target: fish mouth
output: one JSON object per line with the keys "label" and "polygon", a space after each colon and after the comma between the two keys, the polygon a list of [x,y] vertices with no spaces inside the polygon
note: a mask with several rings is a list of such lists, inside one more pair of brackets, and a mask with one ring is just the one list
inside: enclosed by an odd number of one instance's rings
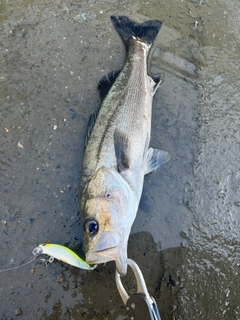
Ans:
{"label": "fish mouth", "polygon": [[97,251],[88,251],[86,254],[86,262],[91,265],[97,265],[102,263],[106,263],[110,261],[115,261],[116,265],[116,268],[119,274],[123,276],[127,273],[127,251],[125,250],[119,250],[119,246],[114,246],[109,248]]}
{"label": "fish mouth", "polygon": [[127,243],[128,237],[126,237],[125,233],[116,233],[108,231],[104,231],[100,238],[95,246],[86,251],[86,262],[91,265],[95,264],[95,265],[111,261],[115,261],[117,270],[121,275],[125,275],[127,271]]}
{"label": "fish mouth", "polygon": [[105,263],[111,261],[113,261],[117,259],[117,254],[118,250],[117,246],[114,246],[106,249],[95,251],[88,251],[86,254],[86,262],[89,264],[96,264]]}

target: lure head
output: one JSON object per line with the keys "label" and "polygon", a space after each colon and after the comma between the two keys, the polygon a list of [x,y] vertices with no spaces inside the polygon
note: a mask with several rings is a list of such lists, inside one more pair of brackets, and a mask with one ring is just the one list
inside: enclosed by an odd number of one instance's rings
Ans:
{"label": "lure head", "polygon": [[135,218],[136,213],[133,205],[132,196],[132,192],[128,184],[116,170],[103,167],[101,167],[95,174],[85,188],[82,198],[81,205],[81,212],[83,220],[83,227],[84,231],[83,238],[83,245],[85,250],[87,263],[94,264],[105,263],[115,259],[117,271],[123,275],[127,272],[127,243],[132,224]]}
{"label": "lure head", "polygon": [[42,250],[41,245],[37,246],[39,247],[34,248],[34,251],[33,249],[32,254],[36,257],[37,257],[43,254],[43,248]]}

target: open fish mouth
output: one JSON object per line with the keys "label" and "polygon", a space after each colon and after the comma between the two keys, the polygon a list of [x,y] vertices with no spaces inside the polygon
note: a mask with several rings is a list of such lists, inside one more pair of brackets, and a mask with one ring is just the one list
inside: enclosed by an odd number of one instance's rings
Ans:
{"label": "open fish mouth", "polygon": [[117,246],[115,246],[109,248],[97,251],[88,251],[86,254],[86,260],[88,264],[98,264],[116,260],[117,256],[118,249]]}

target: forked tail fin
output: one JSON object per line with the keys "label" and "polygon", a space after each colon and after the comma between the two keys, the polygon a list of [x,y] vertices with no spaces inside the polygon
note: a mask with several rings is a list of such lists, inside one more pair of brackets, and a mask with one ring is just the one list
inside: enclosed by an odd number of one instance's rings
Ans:
{"label": "forked tail fin", "polygon": [[111,16],[111,20],[115,28],[123,40],[126,45],[127,45],[128,40],[135,37],[142,41],[150,46],[156,37],[160,29],[162,24],[160,21],[156,20],[150,20],[143,23],[138,23],[131,20],[128,17],[124,16]]}

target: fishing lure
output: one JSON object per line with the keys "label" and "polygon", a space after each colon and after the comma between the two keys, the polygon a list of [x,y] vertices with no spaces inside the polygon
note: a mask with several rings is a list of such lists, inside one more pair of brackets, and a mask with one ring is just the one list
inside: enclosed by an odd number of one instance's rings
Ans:
{"label": "fishing lure", "polygon": [[41,244],[33,250],[32,254],[36,257],[40,255],[45,254],[49,255],[50,257],[48,261],[51,263],[54,259],[55,258],[61,261],[69,264],[76,267],[87,270],[92,270],[93,268],[83,260],[75,253],[70,249],[64,246],[57,244],[45,243],[47,244]]}

